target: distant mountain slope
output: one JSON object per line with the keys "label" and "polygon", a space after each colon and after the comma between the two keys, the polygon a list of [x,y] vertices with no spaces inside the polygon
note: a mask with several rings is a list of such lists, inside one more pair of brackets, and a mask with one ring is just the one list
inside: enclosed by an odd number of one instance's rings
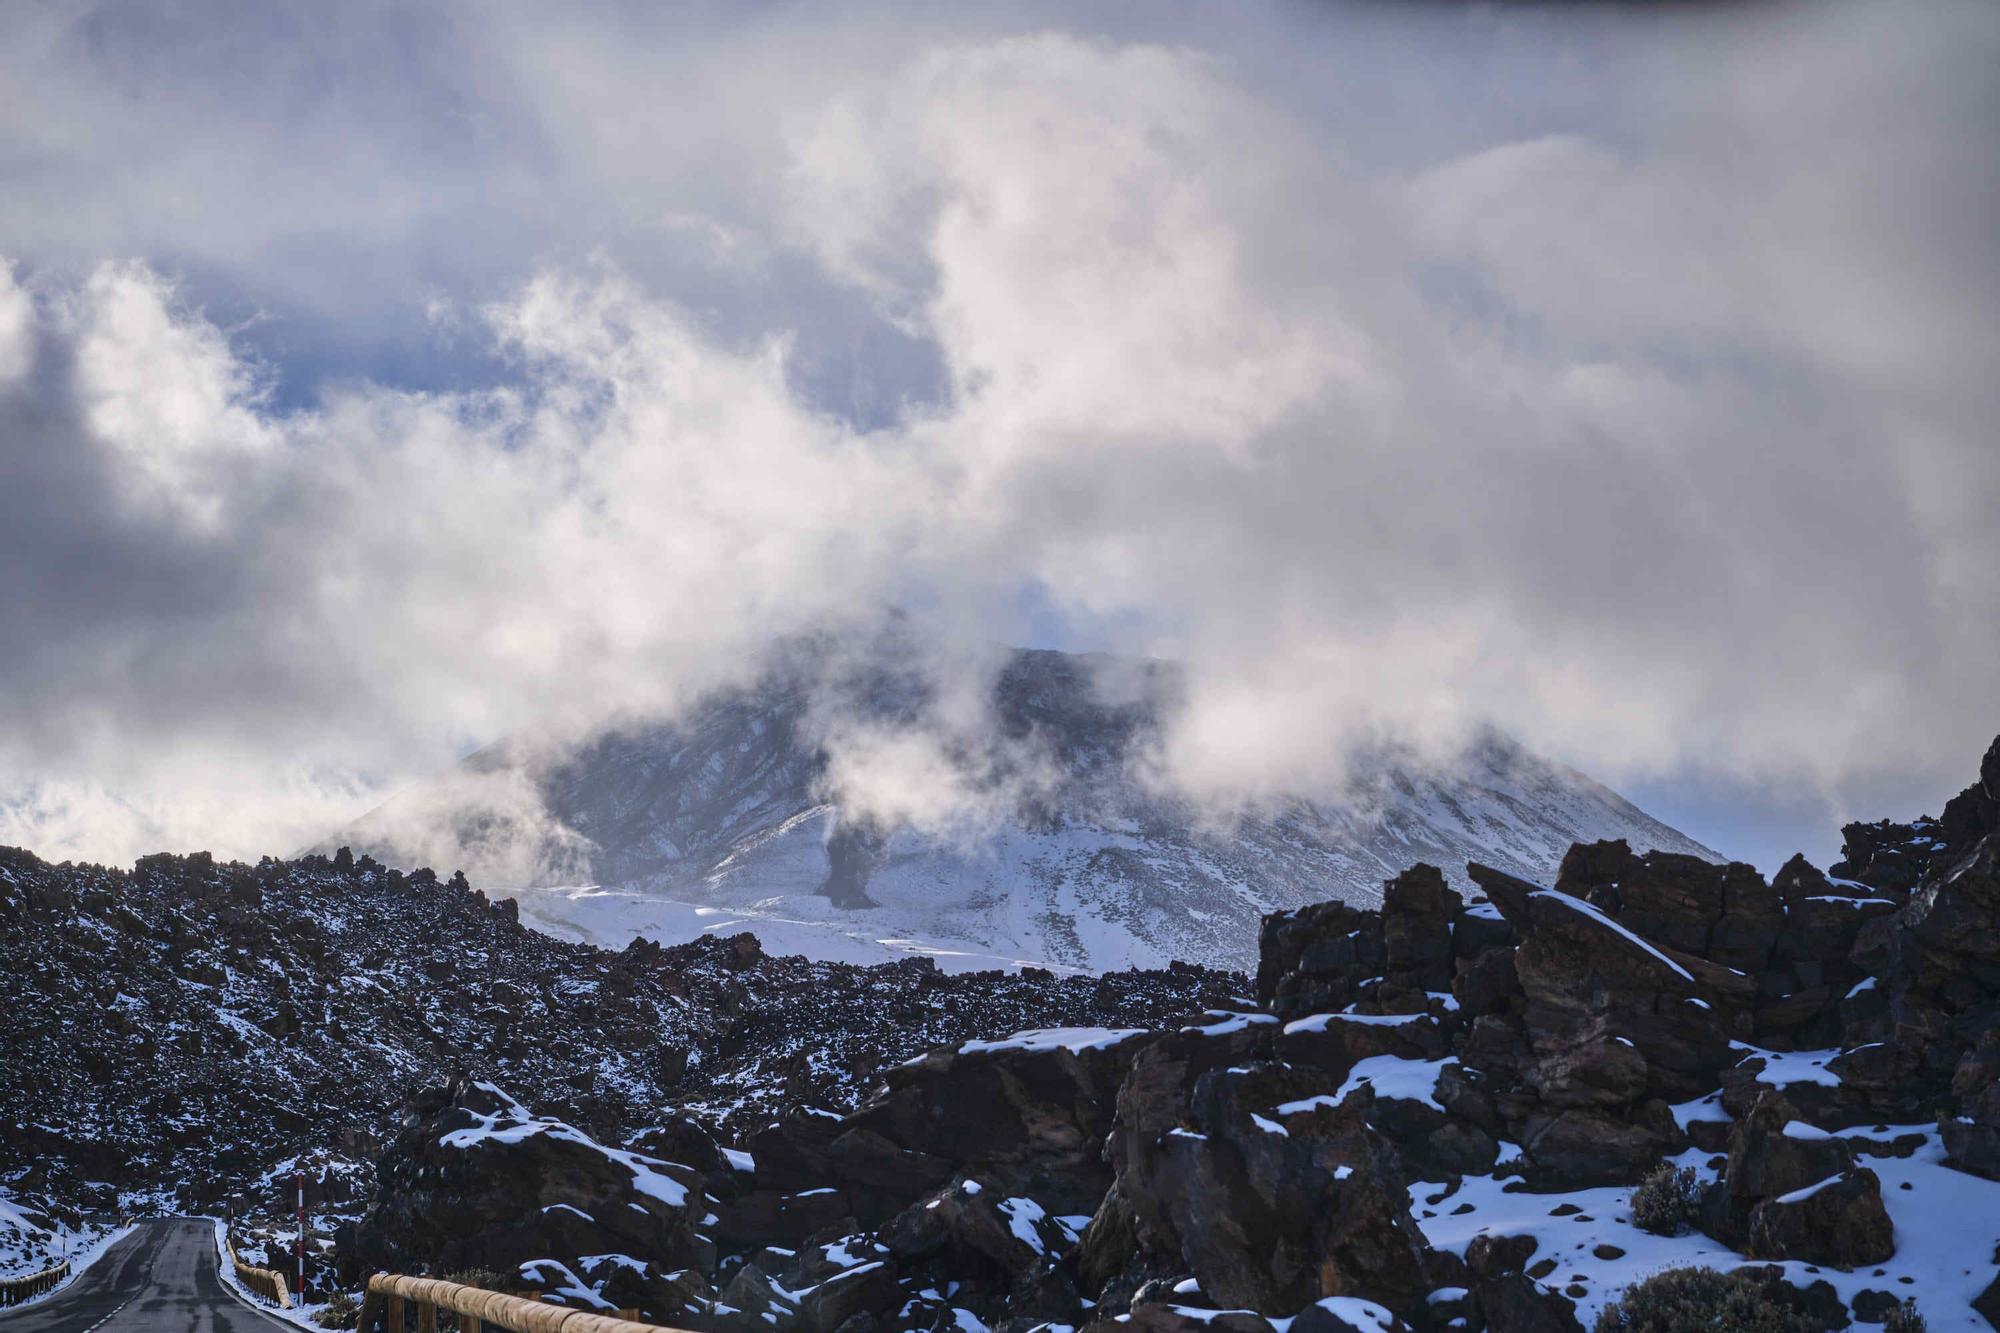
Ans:
{"label": "distant mountain slope", "polygon": [[[1419,859],[1453,869],[1473,858],[1527,876],[1549,876],[1571,842],[1623,837],[1636,848],[1717,855],[1588,778],[1490,734],[1444,775],[1384,756],[1340,795],[1288,800],[1220,827],[1190,803],[1151,790],[1131,773],[1180,684],[1171,665],[1016,650],[994,675],[991,733],[972,740],[941,727],[916,675],[879,661],[840,680],[836,712],[890,733],[929,735],[970,787],[993,796],[989,816],[939,832],[857,818],[828,765],[827,682],[802,666],[776,670],[761,686],[718,697],[677,723],[608,732],[550,763],[501,745],[474,757],[454,784],[408,793],[335,838],[394,864],[468,865],[486,883],[514,881],[527,919],[553,932],[617,947],[637,933],[666,940],[750,928],[775,952],[868,962],[920,951],[958,969],[1018,963],[1097,971],[1186,960],[1236,968],[1250,966],[1261,914],[1331,897],[1372,904],[1382,880]],[[507,812],[524,791],[541,807],[542,823]],[[1096,687],[1108,667],[1121,683],[1114,702]]]}

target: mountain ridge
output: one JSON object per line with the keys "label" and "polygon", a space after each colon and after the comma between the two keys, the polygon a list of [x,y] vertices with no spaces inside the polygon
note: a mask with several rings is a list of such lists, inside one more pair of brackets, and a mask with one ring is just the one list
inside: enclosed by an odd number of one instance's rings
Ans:
{"label": "mountain ridge", "polygon": [[[1173,663],[1010,649],[992,673],[977,727],[953,719],[899,640],[833,665],[799,651],[751,686],[715,695],[674,722],[608,728],[550,759],[507,741],[481,751],[446,781],[390,801],[323,846],[343,842],[393,865],[466,865],[480,881],[518,891],[526,919],[557,934],[615,947],[637,935],[670,940],[749,928],[774,951],[863,963],[926,952],[953,969],[1027,964],[1082,972],[1179,959],[1241,969],[1254,961],[1247,945],[1262,914],[1333,896],[1358,904],[1377,900],[1381,881],[1416,859],[1453,867],[1475,858],[1527,876],[1549,875],[1570,843],[1622,837],[1636,847],[1725,859],[1596,782],[1490,730],[1478,735],[1448,774],[1388,747],[1361,758],[1343,791],[1288,796],[1236,812],[1230,823],[1142,775],[1185,685]],[[932,787],[916,797],[966,807],[950,820],[900,818],[853,794],[914,754]]]}

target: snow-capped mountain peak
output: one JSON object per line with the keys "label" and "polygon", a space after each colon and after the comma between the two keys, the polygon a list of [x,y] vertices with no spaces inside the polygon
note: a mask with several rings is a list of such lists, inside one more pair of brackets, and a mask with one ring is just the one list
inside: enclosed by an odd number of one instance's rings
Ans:
{"label": "snow-capped mountain peak", "polygon": [[674,722],[613,727],[551,757],[508,743],[481,753],[450,781],[397,798],[336,839],[396,864],[465,865],[480,880],[520,890],[524,918],[556,933],[617,947],[636,935],[669,940],[749,928],[774,952],[865,962],[924,952],[957,969],[1025,964],[1094,971],[1186,960],[1239,968],[1250,965],[1261,914],[1331,897],[1377,902],[1381,881],[1416,860],[1454,868],[1473,858],[1529,877],[1548,876],[1570,843],[1608,838],[1716,859],[1714,853],[1586,777],[1488,732],[1447,768],[1386,749],[1360,761],[1341,790],[1294,795],[1219,814],[1145,779],[1146,761],[1182,685],[1173,665],[1020,649],[999,660],[979,727],[952,725],[919,671],[879,655],[836,676],[799,654],[753,686],[717,695]]}

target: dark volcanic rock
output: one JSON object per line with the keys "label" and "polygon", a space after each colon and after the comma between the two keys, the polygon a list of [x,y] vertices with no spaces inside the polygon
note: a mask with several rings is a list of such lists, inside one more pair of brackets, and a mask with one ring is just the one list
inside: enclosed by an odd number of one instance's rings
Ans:
{"label": "dark volcanic rock", "polygon": [[[936,1049],[920,1059],[889,1069],[884,1086],[843,1123],[842,1137],[868,1134],[904,1153],[919,1153],[1000,1186],[1009,1193],[1030,1195],[1066,1212],[1089,1212],[1110,1188],[1111,1172],[1103,1160],[1103,1144],[1112,1126],[1118,1090],[1135,1058],[1155,1037],[1137,1030],[1111,1030],[1083,1035],[1026,1033],[1011,1039]],[[832,1146],[826,1163],[836,1177],[871,1187]]]}
{"label": "dark volcanic rock", "polygon": [[1895,1253],[1892,1224],[1881,1199],[1879,1177],[1863,1166],[1758,1205],[1750,1217],[1748,1253],[1760,1258],[1793,1260],[1847,1267],[1887,1262]]}
{"label": "dark volcanic rock", "polygon": [[1339,1010],[1356,1001],[1364,986],[1382,975],[1386,954],[1381,915],[1338,902],[1327,902],[1264,916],[1261,928],[1257,994],[1261,1006],[1286,1018]]}
{"label": "dark volcanic rock", "polygon": [[1173,1023],[1244,990],[1244,977],[1189,967],[1097,977],[941,973],[925,959],[868,968],[765,956],[751,935],[665,947],[642,940],[619,952],[566,943],[523,927],[457,876],[403,875],[353,855],[226,865],[206,856],[145,858],[132,872],[47,863],[14,848],[0,855],[0,1103],[0,1176],[40,1163],[66,1163],[79,1178],[180,1191],[186,1206],[215,1207],[279,1161],[326,1145],[386,1138],[397,1108],[415,1088],[462,1072],[497,1081],[534,1107],[612,1143],[681,1111],[698,1117],[712,1133],[740,1140],[792,1103],[846,1110],[860,1102],[882,1070],[937,1046],[1052,1024],[1148,1028]]}
{"label": "dark volcanic rock", "polygon": [[[1552,1183],[1629,1181],[1682,1140],[1664,1103],[1686,1100],[1711,1088],[1729,1057],[1728,1039],[1714,1015],[1723,990],[1698,983],[1696,972],[1581,898],[1525,883],[1483,866],[1468,869],[1522,939],[1512,962],[1524,998],[1519,1020],[1477,1019],[1464,1048],[1465,1062],[1490,1076],[1504,1118],[1520,1120],[1516,1131],[1540,1175]],[[1602,845],[1575,859],[1572,878],[1627,864]],[[1590,886],[1608,902],[1617,880]]]}
{"label": "dark volcanic rock", "polygon": [[1211,1068],[1196,1080],[1185,1110],[1186,1120],[1120,1156],[1119,1192],[1149,1224],[1146,1238],[1202,1275],[1203,1289],[1224,1303],[1280,1315],[1327,1296],[1363,1296],[1401,1312],[1418,1308],[1423,1300],[1425,1242],[1408,1213],[1405,1186],[1395,1148],[1367,1124],[1373,1101],[1364,1095],[1335,1105],[1326,1076],[1272,1063]]}
{"label": "dark volcanic rock", "polygon": [[510,1274],[529,1264],[552,1260],[581,1270],[583,1256],[612,1253],[643,1257],[640,1286],[660,1313],[679,1310],[666,1276],[672,1270],[713,1266],[712,1252],[693,1230],[703,1198],[703,1177],[684,1166],[604,1146],[565,1123],[540,1118],[490,1084],[461,1079],[448,1088],[426,1090],[403,1113],[403,1128],[386,1150],[378,1169],[379,1196],[355,1232],[355,1254],[362,1262],[400,1271],[493,1270]]}
{"label": "dark volcanic rock", "polygon": [[1754,1213],[1766,1203],[1844,1174],[1853,1164],[1853,1149],[1844,1141],[1819,1130],[1803,1119],[1797,1107],[1778,1092],[1764,1092],[1730,1131],[1727,1163],[1720,1181],[1711,1189],[1703,1207],[1703,1228],[1714,1237],[1739,1248],[1748,1244]]}
{"label": "dark volcanic rock", "polygon": [[1420,1007],[1424,994],[1449,990],[1453,979],[1453,918],[1464,908],[1462,897],[1448,886],[1441,871],[1433,866],[1419,863],[1386,883],[1381,911],[1384,957],[1384,986],[1387,993],[1379,1002],[1400,1007],[1414,1000]]}
{"label": "dark volcanic rock", "polygon": [[1989,1030],[1981,1034],[1976,1047],[1966,1053],[1955,1072],[1951,1091],[1959,1100],[1960,1115],[1945,1118],[1939,1129],[1952,1166],[1989,1179],[2000,1180],[2000,1030]]}

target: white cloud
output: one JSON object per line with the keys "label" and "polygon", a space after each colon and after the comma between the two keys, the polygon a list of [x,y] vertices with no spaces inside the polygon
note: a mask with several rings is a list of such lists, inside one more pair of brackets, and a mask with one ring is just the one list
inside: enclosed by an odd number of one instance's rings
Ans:
{"label": "white cloud", "polygon": [[34,312],[31,295],[17,282],[11,264],[0,260],[0,388],[10,387],[27,376],[33,365]]}
{"label": "white cloud", "polygon": [[[1953,6],[1935,35],[1837,5],[1814,17],[1712,26],[1409,21],[1405,86],[1437,86],[1478,117],[1380,127],[1402,104],[1371,84],[1372,30],[1231,31],[1211,49],[1113,34],[997,33],[859,16],[837,41],[757,26],[691,34],[597,20],[554,47],[529,13],[464,25],[482,60],[373,109],[355,71],[327,109],[341,143],[319,179],[273,164],[310,208],[230,197],[212,229],[157,216],[127,231],[87,207],[70,242],[18,202],[0,211],[33,279],[0,278],[0,517],[25,536],[0,628],[24,649],[0,673],[19,721],[0,741],[0,790],[29,791],[8,826],[54,851],[122,855],[211,826],[217,851],[289,850],[314,821],[505,732],[568,733],[742,677],[774,637],[911,603],[960,639],[998,634],[1027,586],[1109,646],[1187,659],[1191,702],[1155,776],[1219,802],[1340,779],[1347,749],[1391,736],[1439,751],[1487,719],[1609,775],[1708,769],[1854,790],[1890,775],[1942,786],[1963,770],[1962,733],[1994,726],[1985,668],[2000,647],[1992,421],[1995,264],[1964,212],[1992,222],[1994,166],[1957,132],[1978,70],[1937,47],[1990,41],[1994,24]],[[185,255],[302,299],[333,327],[377,308],[286,252],[318,242],[306,219],[352,238],[346,269],[410,302],[434,337],[479,342],[503,367],[497,388],[419,391],[342,378],[280,408],[269,368],[161,275]],[[978,751],[980,662],[947,661],[946,749],[827,720],[837,774],[885,816],[964,825],[983,792],[947,750]],[[104,125],[151,84],[92,100],[85,76],[47,94],[77,115],[29,119],[37,152],[83,164],[53,192],[151,190],[200,216],[209,167],[166,144],[133,186]],[[856,355],[897,410],[829,411],[828,332],[881,327]],[[203,142],[261,163],[293,144],[234,121]],[[1866,48],[1868,79],[1763,85],[1783,56],[1851,76]],[[1287,86],[1285,41],[1329,43],[1311,86]],[[368,145],[421,141],[434,191]],[[76,245],[162,261],[75,265]],[[407,281],[438,250],[452,291]],[[713,137],[668,134],[710,99]],[[379,215],[342,193],[368,181],[392,205]],[[1497,86],[1444,88],[1467,60]],[[1034,755],[1010,755],[1007,780],[1034,783]],[[60,68],[70,47],[44,30],[37,48]],[[684,79],[648,63],[664,41]],[[1562,55],[1516,66],[1538,39]]]}

